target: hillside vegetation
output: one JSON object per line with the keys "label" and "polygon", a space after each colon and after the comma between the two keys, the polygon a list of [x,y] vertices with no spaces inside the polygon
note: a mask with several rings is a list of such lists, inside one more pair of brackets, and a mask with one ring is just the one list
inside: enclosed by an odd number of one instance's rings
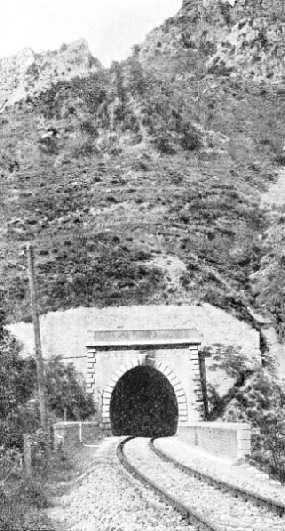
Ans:
{"label": "hillside vegetation", "polygon": [[[1,214],[2,298],[10,320],[30,320],[30,314],[25,244],[33,240],[36,250],[41,312],[73,307],[160,303],[208,302],[231,311],[243,319],[252,322],[250,308],[272,313],[282,336],[283,306],[279,291],[280,242],[273,227],[282,223],[280,214],[261,207],[260,194],[276,181],[285,161],[283,149],[284,139],[285,83],[280,64],[283,41],[279,29],[281,21],[271,14],[265,37],[259,33],[267,20],[264,3],[246,1],[231,8],[228,2],[208,2],[186,2],[178,15],[150,34],[143,45],[135,47],[132,57],[120,64],[114,63],[109,70],[101,68],[88,74],[52,82],[45,89],[41,86],[13,105],[6,106],[1,115]],[[233,48],[225,43],[238,24],[240,28],[238,53],[233,64]],[[267,276],[269,256],[274,256],[276,268]],[[242,31],[254,19],[254,34]],[[252,64],[261,66],[250,70]]]}

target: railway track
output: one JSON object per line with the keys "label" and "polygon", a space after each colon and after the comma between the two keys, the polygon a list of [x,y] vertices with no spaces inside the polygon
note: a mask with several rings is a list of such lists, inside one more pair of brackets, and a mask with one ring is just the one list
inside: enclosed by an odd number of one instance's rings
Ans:
{"label": "railway track", "polygon": [[259,495],[246,488],[243,489],[236,485],[235,486],[225,481],[218,480],[207,474],[200,472],[193,468],[185,465],[174,459],[155,446],[155,439],[151,439],[149,444],[152,450],[162,459],[173,464],[173,465],[187,474],[196,477],[201,480],[206,482],[211,485],[216,486],[218,485],[221,490],[225,492],[229,492],[236,496],[242,497],[246,502],[249,501],[258,506],[264,506],[279,516],[285,516],[285,505],[280,502],[273,500],[272,498]]}
{"label": "railway track", "polygon": [[117,454],[122,464],[131,474],[142,482],[147,488],[151,488],[165,500],[167,504],[173,506],[189,524],[193,525],[200,531],[274,531],[285,531],[285,520],[284,513],[285,507],[278,503],[255,495],[239,488],[234,487],[224,482],[220,482],[204,474],[200,474],[168,457],[154,447],[152,439],[130,437],[119,443],[117,450]]}

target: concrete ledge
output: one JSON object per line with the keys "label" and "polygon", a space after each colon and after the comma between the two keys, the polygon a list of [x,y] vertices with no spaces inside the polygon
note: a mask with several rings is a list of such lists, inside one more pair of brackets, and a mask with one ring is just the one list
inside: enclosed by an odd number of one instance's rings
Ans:
{"label": "concrete ledge", "polygon": [[114,342],[121,341],[123,342],[127,340],[134,341],[139,339],[147,341],[151,339],[166,340],[186,339],[192,343],[201,343],[201,338],[199,332],[195,329],[190,328],[146,328],[112,329],[88,331],[91,341],[90,345],[94,344],[93,346],[102,342]]}
{"label": "concrete ledge", "polygon": [[188,348],[190,344],[200,345],[201,341],[199,338],[195,338],[191,339],[187,338],[167,339],[158,339],[153,338],[149,339],[143,339],[129,340],[127,339],[114,341],[116,340],[101,341],[96,343],[90,344],[92,343],[85,344],[88,351],[94,348],[98,351],[121,350],[140,350],[143,348],[147,348],[148,350],[163,349],[184,349]]}
{"label": "concrete ledge", "polygon": [[189,423],[183,426],[180,425],[178,429],[178,434],[181,439],[193,446],[196,446],[207,451],[212,454],[227,457],[234,459],[242,459],[251,454],[251,430],[250,425],[242,423],[233,423],[199,422],[197,423]]}

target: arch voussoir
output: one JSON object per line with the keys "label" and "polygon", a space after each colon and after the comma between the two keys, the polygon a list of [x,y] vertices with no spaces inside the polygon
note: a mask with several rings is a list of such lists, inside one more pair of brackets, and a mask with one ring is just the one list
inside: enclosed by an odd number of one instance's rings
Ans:
{"label": "arch voussoir", "polygon": [[[108,384],[103,391],[102,400],[102,416],[103,422],[110,422],[110,407],[112,394],[117,383],[124,374],[135,367],[143,365],[143,358],[138,356],[136,360],[130,361],[120,366],[111,376]],[[185,392],[181,383],[178,378],[177,378],[173,369],[161,362],[155,363],[154,362],[154,367],[165,376],[172,386],[177,400],[179,418],[179,422],[186,422],[188,419],[188,410]]]}

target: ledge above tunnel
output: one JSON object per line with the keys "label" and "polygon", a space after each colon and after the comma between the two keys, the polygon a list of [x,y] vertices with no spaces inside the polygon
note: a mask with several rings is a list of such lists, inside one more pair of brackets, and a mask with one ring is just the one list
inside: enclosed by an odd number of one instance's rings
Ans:
{"label": "ledge above tunnel", "polygon": [[176,329],[139,329],[117,330],[100,330],[89,332],[90,338],[86,346],[88,350],[94,349],[99,350],[130,350],[153,349],[186,348],[192,345],[201,345],[202,337],[196,329],[184,328]]}

